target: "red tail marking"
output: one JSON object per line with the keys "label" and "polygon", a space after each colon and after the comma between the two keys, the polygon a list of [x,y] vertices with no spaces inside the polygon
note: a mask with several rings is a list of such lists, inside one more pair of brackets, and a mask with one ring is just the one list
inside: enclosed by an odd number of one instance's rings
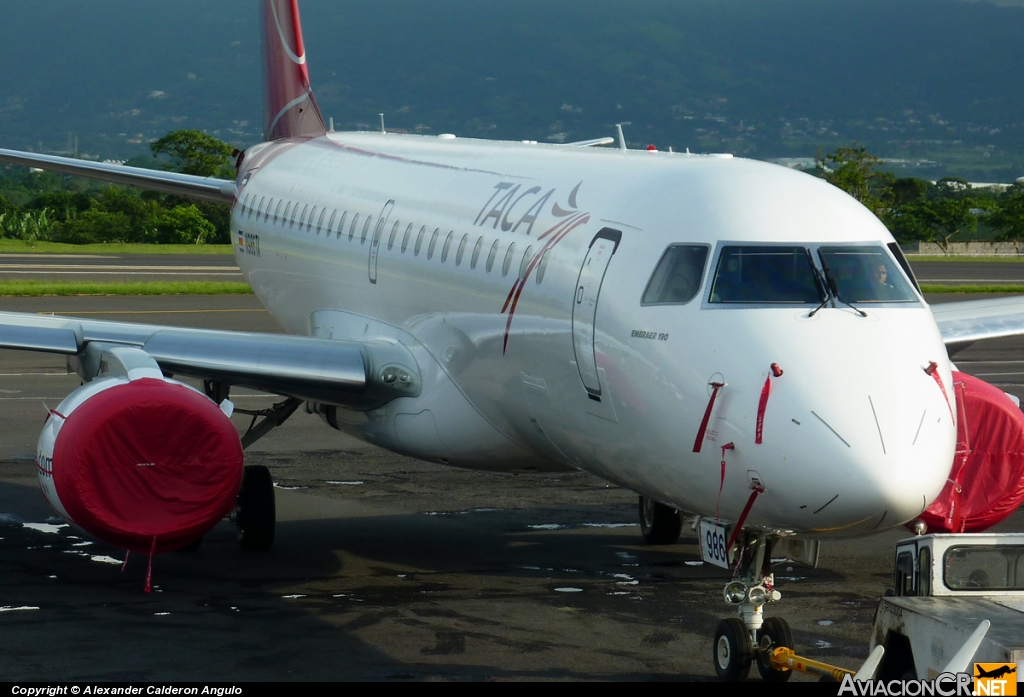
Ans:
{"label": "red tail marking", "polygon": [[771,376],[765,378],[766,379],[761,392],[758,408],[756,421],[755,440],[755,444],[762,444],[763,440],[763,426],[766,408],[770,394],[771,386]]}
{"label": "red tail marking", "polygon": [[326,127],[311,89],[297,0],[263,0],[261,5],[263,30],[264,78],[264,138],[269,141],[283,138],[325,135]]}

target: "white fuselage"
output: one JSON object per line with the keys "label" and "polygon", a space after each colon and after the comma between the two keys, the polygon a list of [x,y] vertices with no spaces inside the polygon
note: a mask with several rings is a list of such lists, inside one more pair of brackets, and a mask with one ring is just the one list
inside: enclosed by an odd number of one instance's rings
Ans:
{"label": "white fuselage", "polygon": [[[736,522],[757,484],[763,487],[745,523],[770,530],[842,535],[862,534],[916,517],[939,494],[952,464],[956,438],[949,360],[931,313],[924,301],[866,308],[867,318],[840,304],[811,315],[809,306],[719,306],[709,302],[708,285],[722,243],[808,245],[842,242],[883,246],[894,241],[883,225],[859,203],[823,181],[773,165],[733,158],[361,133],[260,146],[249,151],[232,219],[237,261],[259,298],[286,331],[339,339],[401,342],[417,356],[424,392],[366,413],[337,411],[336,425],[389,449],[458,466],[509,471],[574,466],[689,512]],[[701,292],[685,305],[643,305],[641,296],[667,247],[680,243],[709,245]],[[754,442],[762,390],[773,363],[781,367],[763,411],[762,443]],[[694,447],[714,382],[723,382],[698,453]],[[924,370],[935,361],[939,381]]]}

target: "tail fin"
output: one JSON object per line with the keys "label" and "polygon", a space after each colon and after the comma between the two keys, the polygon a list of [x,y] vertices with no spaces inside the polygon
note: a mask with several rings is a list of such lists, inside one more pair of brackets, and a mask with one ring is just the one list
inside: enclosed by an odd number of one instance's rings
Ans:
{"label": "tail fin", "polygon": [[311,89],[299,16],[298,0],[261,0],[264,72],[264,139],[268,141],[291,137],[317,136],[326,134],[325,123]]}

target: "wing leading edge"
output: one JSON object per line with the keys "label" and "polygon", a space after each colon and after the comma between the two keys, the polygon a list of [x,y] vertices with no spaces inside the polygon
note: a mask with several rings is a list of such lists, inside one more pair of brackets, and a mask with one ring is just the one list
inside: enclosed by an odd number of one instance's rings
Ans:
{"label": "wing leading edge", "polygon": [[931,309],[940,330],[941,335],[951,354],[976,341],[1024,334],[1024,295],[1004,298],[955,302],[932,305]]}
{"label": "wing leading edge", "polygon": [[327,340],[308,337],[180,328],[0,312],[0,348],[56,353],[73,357],[76,370],[87,381],[104,374],[103,352],[117,346],[145,350],[166,374],[182,375],[262,390],[302,400],[363,409],[374,408],[397,397],[418,396],[422,385],[412,354],[400,344]]}
{"label": "wing leading edge", "polygon": [[0,161],[18,165],[48,170],[69,175],[78,176],[216,203],[232,203],[236,193],[236,186],[234,181],[140,168],[54,156],[0,149]]}

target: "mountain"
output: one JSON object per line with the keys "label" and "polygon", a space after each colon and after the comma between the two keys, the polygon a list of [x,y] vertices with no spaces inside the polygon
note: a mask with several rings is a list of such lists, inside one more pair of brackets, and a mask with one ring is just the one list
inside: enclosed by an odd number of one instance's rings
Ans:
{"label": "mountain", "polygon": [[[385,112],[388,127],[429,134],[452,132],[463,136],[558,141],[609,135],[622,122],[631,145],[736,153],[761,158],[804,157],[856,140],[877,154],[916,166],[914,173],[1009,181],[1024,171],[1024,0],[899,0],[601,0],[301,0],[313,85],[326,116],[334,116],[338,129],[376,128],[378,112]],[[147,142],[175,128],[201,128],[242,146],[259,140],[261,132],[258,15],[254,0],[42,0],[6,6],[0,34],[0,142],[4,147],[74,150],[106,158],[125,158],[145,151]]]}

